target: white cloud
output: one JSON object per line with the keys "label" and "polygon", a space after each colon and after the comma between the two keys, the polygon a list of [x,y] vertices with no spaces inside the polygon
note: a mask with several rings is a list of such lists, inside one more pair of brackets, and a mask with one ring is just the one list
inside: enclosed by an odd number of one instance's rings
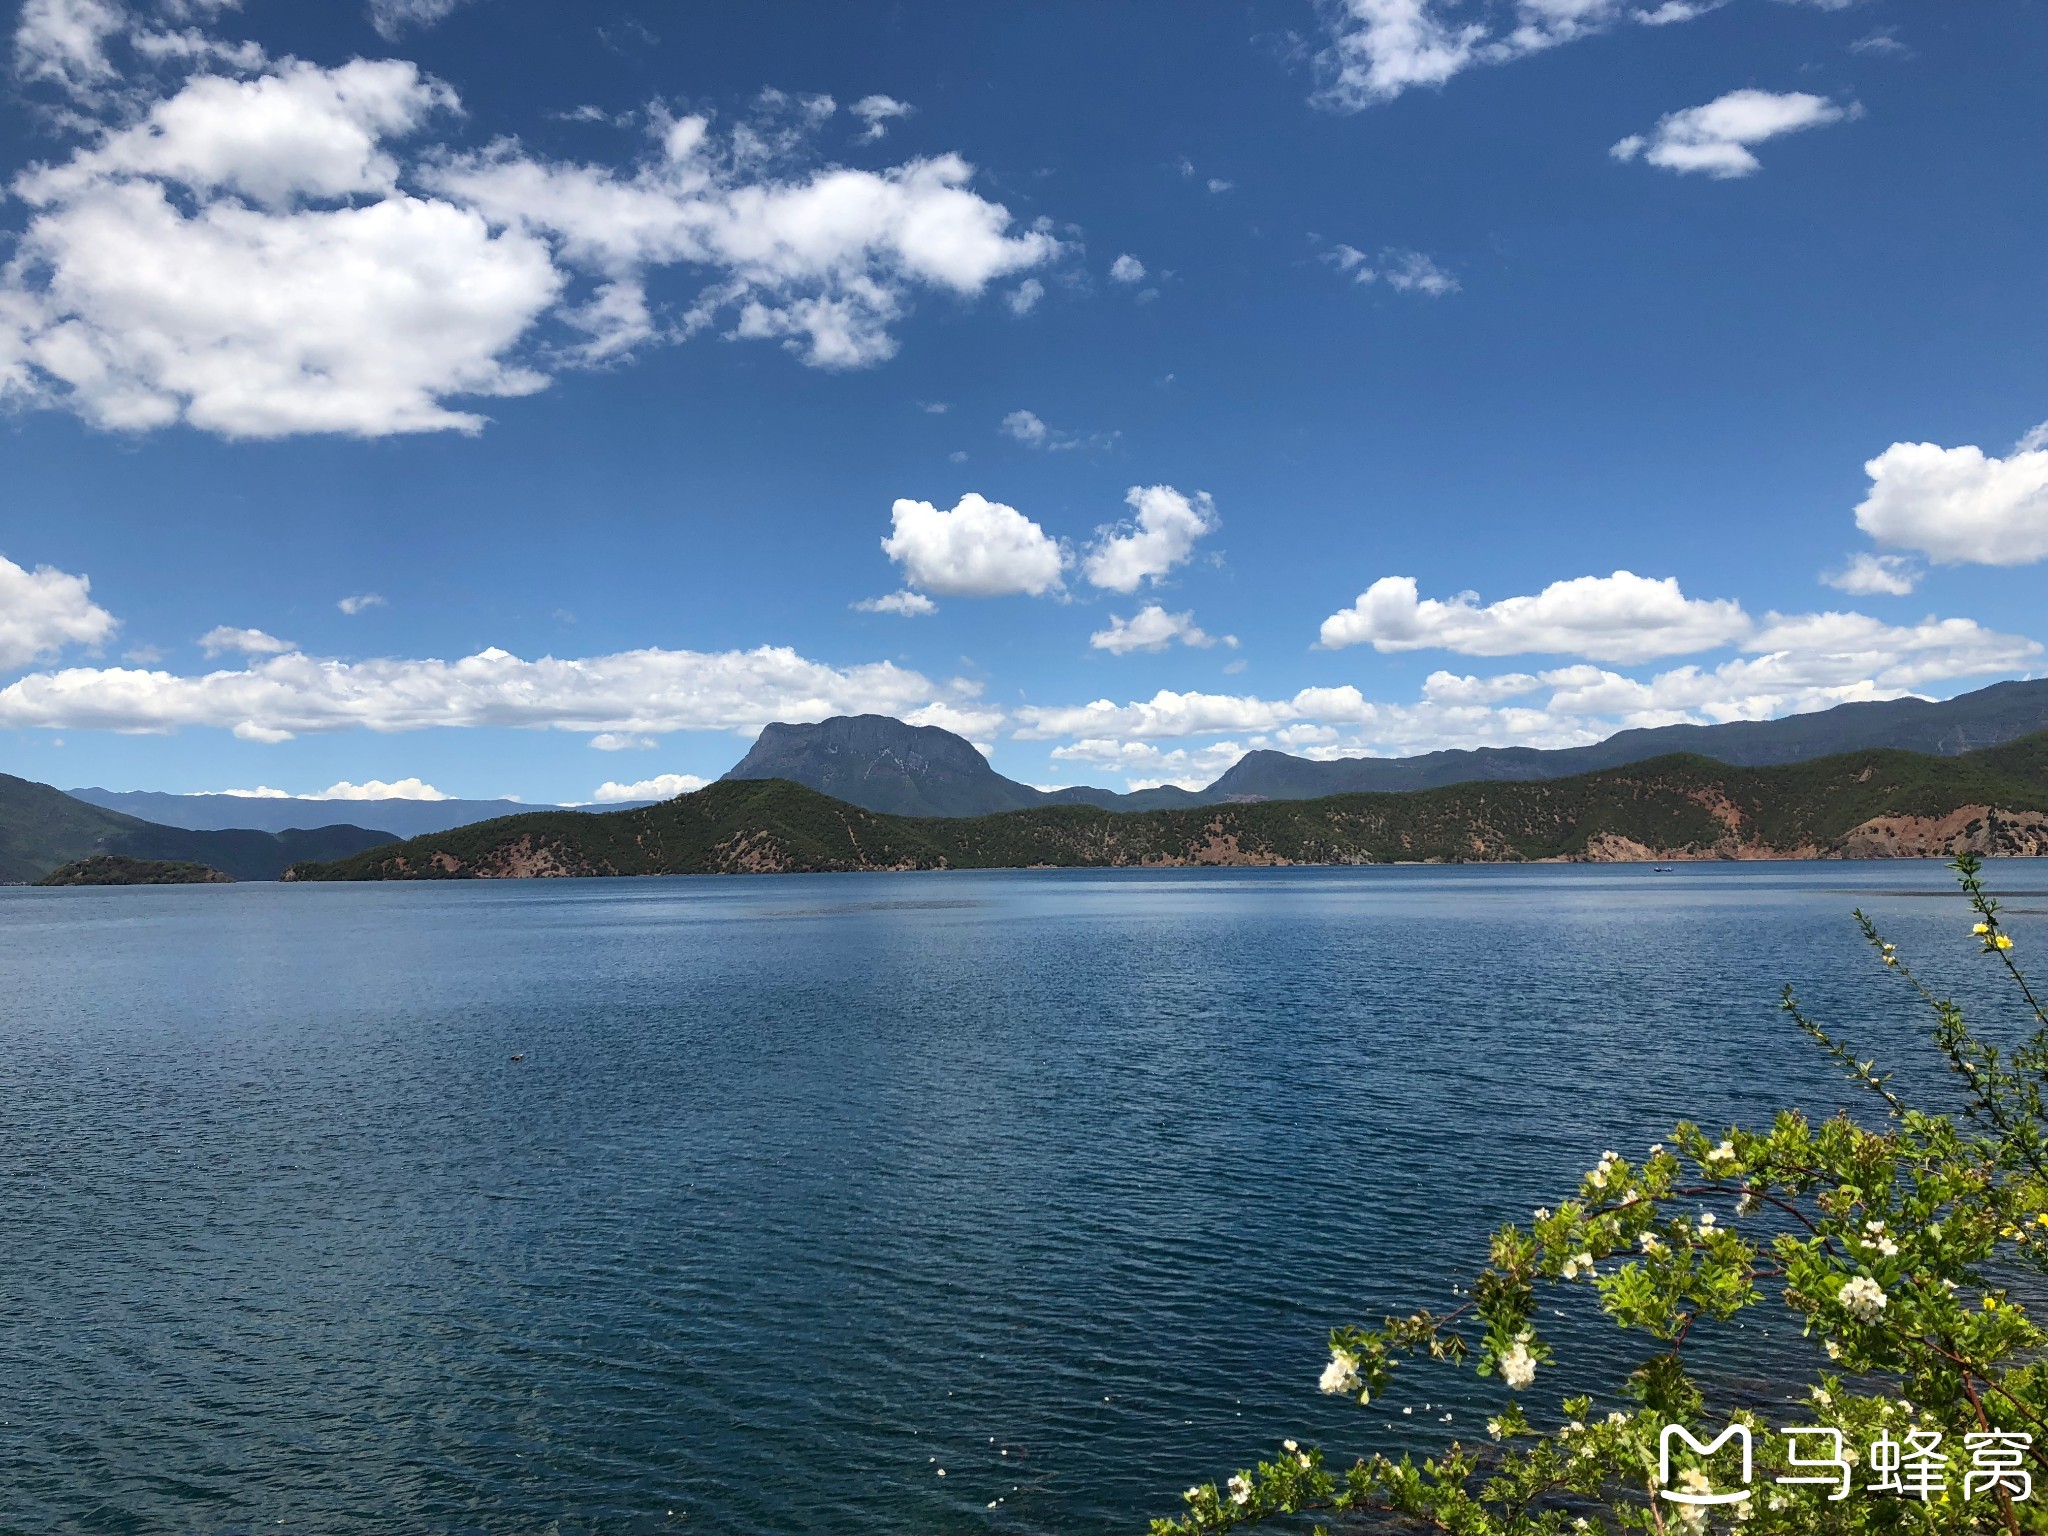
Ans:
{"label": "white cloud", "polygon": [[1568,654],[1621,662],[1633,662],[1730,645],[1748,637],[1752,625],[1738,602],[1685,599],[1675,578],[1653,580],[1619,570],[1608,577],[1583,577],[1553,583],[1535,596],[1513,597],[1482,607],[1476,594],[1467,592],[1447,601],[1419,599],[1417,583],[1410,577],[1386,577],[1375,582],[1354,604],[1323,621],[1320,644],[1331,649],[1370,642],[1381,653],[1438,648],[1469,655]]}
{"label": "white cloud", "polygon": [[1109,269],[1109,275],[1112,281],[1124,284],[1135,284],[1143,281],[1146,275],[1146,269],[1143,262],[1134,255],[1126,253],[1118,256]]}
{"label": "white cloud", "polygon": [[604,732],[593,736],[588,744],[592,749],[609,752],[633,750],[652,750],[660,744],[655,737],[631,733]]}
{"label": "white cloud", "polygon": [[941,510],[926,502],[900,498],[892,504],[892,534],[881,541],[884,552],[903,569],[905,581],[918,589],[943,596],[1043,595],[1061,588],[1067,554],[1037,523],[1013,508],[971,492],[964,494],[952,510]]}
{"label": "white cloud", "polygon": [[1318,82],[1316,103],[1334,110],[1355,111],[1390,101],[1414,88],[1441,86],[1470,67],[1503,64],[1600,33],[1624,23],[1659,26],[1688,21],[1719,7],[1725,0],[1471,0],[1331,0],[1325,9],[1330,42],[1315,60]]}
{"label": "white cloud", "polygon": [[1244,747],[1236,742],[1221,742],[1200,746],[1163,749],[1150,743],[1094,738],[1053,749],[1048,756],[1057,761],[1081,763],[1123,774],[1131,791],[1168,785],[1194,790],[1205,787],[1244,755]]}
{"label": "white cloud", "polygon": [[394,39],[409,26],[430,27],[443,20],[462,4],[465,0],[369,0],[368,11],[373,25],[380,35],[388,39]]}
{"label": "white cloud", "polygon": [[1447,704],[1495,703],[1507,698],[1522,696],[1537,690],[1542,686],[1542,679],[1531,674],[1513,673],[1484,678],[1438,670],[1424,680],[1423,695],[1428,702]]}
{"label": "white cloud", "polygon": [[106,54],[106,40],[121,30],[127,18],[115,0],[25,0],[14,36],[15,71],[27,80],[52,82],[76,94],[83,94],[112,78],[115,72]]}
{"label": "white cloud", "polygon": [[1319,101],[1343,111],[1391,100],[1412,87],[1440,85],[1475,62],[1488,28],[1477,22],[1454,23],[1443,14],[1434,0],[1342,0],[1331,9],[1331,47],[1317,59],[1322,78]]}
{"label": "white cloud", "polygon": [[297,798],[360,801],[376,801],[395,800],[429,802],[445,801],[452,797],[416,777],[409,777],[395,782],[372,779],[361,784],[341,781],[316,794]]}
{"label": "white cloud", "polygon": [[694,775],[672,773],[659,775],[629,784],[608,781],[598,787],[593,796],[594,801],[604,803],[639,801],[664,801],[703,789],[710,781]]}
{"label": "white cloud", "polygon": [[1384,283],[1397,292],[1416,292],[1431,297],[1439,297],[1460,291],[1461,285],[1455,276],[1423,252],[1391,247],[1383,250],[1376,261],[1358,248],[1340,243],[1324,256],[1325,260],[1360,284]]}
{"label": "white cloud", "polygon": [[69,645],[98,646],[110,638],[118,626],[118,620],[90,599],[90,579],[43,565],[29,571],[0,555],[0,671],[12,671],[53,655]]}
{"label": "white cloud", "polygon": [[861,119],[866,126],[859,138],[860,142],[876,142],[884,137],[891,121],[908,116],[915,110],[912,106],[885,95],[873,94],[855,101],[849,109],[852,114]]}
{"label": "white cloud", "polygon": [[387,606],[387,601],[382,596],[372,593],[344,597],[338,601],[337,608],[346,615],[355,616],[371,608]]}
{"label": "white cloud", "polygon": [[992,754],[992,748],[979,739],[990,736],[1002,726],[1007,717],[1001,710],[985,706],[961,705],[938,701],[901,715],[905,723],[915,726],[934,726],[967,738],[986,756]]}
{"label": "white cloud", "polygon": [[1050,452],[1106,448],[1114,442],[1118,434],[1114,432],[1086,434],[1053,428],[1030,410],[1010,411],[997,426],[1000,433],[1026,446]]}
{"label": "white cloud", "polygon": [[734,336],[781,339],[815,367],[859,367],[884,360],[897,350],[890,328],[906,311],[911,290],[922,285],[973,298],[999,278],[1045,263],[1059,251],[1058,241],[1039,228],[1012,235],[1008,211],[968,191],[973,169],[956,154],[916,160],[880,173],[829,166],[802,179],[758,178],[758,157],[736,135],[723,151],[701,115],[661,121],[657,152],[626,176],[603,167],[538,161],[511,144],[445,161],[428,178],[437,189],[480,210],[496,223],[547,235],[570,265],[638,288],[648,269],[681,263],[707,267],[723,274],[683,318],[679,334],[689,334],[736,309]]}
{"label": "white cloud", "polygon": [[855,602],[852,606],[856,611],[872,613],[891,614],[903,617],[925,616],[937,611],[937,604],[921,592],[905,589],[882,596]]}
{"label": "white cloud", "polygon": [[[1107,699],[1076,708],[1031,707],[1015,711],[1016,736],[1027,739],[1072,739],[1052,756],[1101,764],[1126,772],[1132,787],[1155,782],[1204,783],[1245,748],[1275,746],[1314,758],[1402,755],[1451,748],[1517,745],[1557,747],[1597,742],[1621,728],[1771,718],[1855,701],[1894,698],[1958,679],[1999,676],[2039,665],[2044,648],[2025,637],[1997,634],[1969,620],[1930,618],[1917,625],[1891,626],[1854,612],[1769,616],[1739,657],[1709,670],[1687,665],[1640,679],[1586,663],[1546,671],[1482,677],[1432,673],[1416,702],[1369,701],[1355,687],[1308,688],[1280,699],[1168,692],[1120,706]],[[1229,736],[1227,743],[1160,745],[1202,736]]]}
{"label": "white cloud", "polygon": [[1036,279],[1026,279],[1006,296],[1005,302],[1013,314],[1021,317],[1029,313],[1043,297],[1045,290],[1043,284]]}
{"label": "white cloud", "polygon": [[1893,28],[1880,28],[1849,44],[1851,53],[1894,57],[1911,56],[1912,50],[1898,39]]}
{"label": "white cloud", "polygon": [[1093,586],[1129,594],[1148,581],[1155,583],[1192,557],[1194,542],[1221,526],[1211,496],[1200,491],[1191,498],[1167,485],[1129,488],[1124,499],[1136,514],[1135,521],[1103,526],[1083,562],[1083,573]]}
{"label": "white cloud", "polygon": [[1235,185],[1233,181],[1212,177],[1206,182],[1207,190],[1213,194],[1220,194],[1233,190]]}
{"label": "white cloud", "polygon": [[[1108,628],[1091,634],[1090,646],[1120,655],[1136,651],[1160,652],[1176,642],[1189,647],[1206,648],[1218,643],[1217,637],[1210,636],[1194,623],[1192,612],[1170,613],[1158,604],[1148,604],[1128,620],[1112,614]],[[1223,636],[1220,642],[1234,648],[1237,643],[1235,636]]]}
{"label": "white cloud", "polygon": [[1854,554],[1841,569],[1821,574],[1824,584],[1853,595],[1908,595],[1915,589],[1921,574],[1914,562],[1903,556],[1874,554],[1866,551]]}
{"label": "white cloud", "polygon": [[[625,168],[540,161],[508,139],[474,155],[406,144],[460,108],[455,92],[404,62],[358,60],[331,70],[212,45],[157,49],[160,64],[201,71],[156,100],[108,97],[104,121],[68,159],[24,171],[13,186],[31,213],[0,283],[0,395],[75,410],[100,427],[141,431],[181,421],[230,437],[480,430],[485,418],[453,402],[530,394],[548,384],[547,367],[603,363],[719,325],[728,337],[778,339],[816,367],[863,367],[894,355],[894,330],[920,288],[974,298],[996,280],[1048,262],[1061,247],[1044,229],[1013,231],[1008,211],[970,191],[971,168],[956,155],[915,160],[881,172],[799,166],[807,134],[831,101],[765,93],[759,111],[777,119],[714,136],[706,119],[653,113],[657,144]],[[42,0],[17,33],[18,67],[79,77],[107,69],[94,0]],[[694,272],[704,284],[675,317],[648,294],[650,275],[668,267]]]}
{"label": "white cloud", "polygon": [[228,652],[252,656],[275,655],[297,651],[297,646],[292,642],[276,638],[258,629],[218,626],[200,638],[198,643],[206,656],[214,657]]}
{"label": "white cloud", "polygon": [[403,62],[358,60],[331,70],[288,59],[272,73],[248,80],[199,74],[171,97],[155,102],[140,123],[104,133],[98,144],[55,166],[32,168],[17,181],[17,192],[34,205],[45,206],[85,195],[110,180],[132,178],[174,183],[202,196],[227,191],[276,210],[297,200],[389,195],[396,190],[400,168],[385,144],[419,130],[433,114],[455,108],[455,93]]}
{"label": "white cloud", "polygon": [[1028,446],[1040,447],[1049,445],[1053,437],[1051,430],[1036,414],[1028,410],[1019,409],[1008,413],[1000,424],[998,431]]}
{"label": "white cloud", "polygon": [[1882,544],[1916,551],[1941,564],[2021,565],[2048,559],[2048,447],[2043,446],[2036,429],[2005,458],[1991,457],[1975,446],[1944,448],[1932,443],[1896,443],[1864,466],[1872,487],[1855,514],[1858,527]]}
{"label": "white cloud", "polygon": [[1609,153],[1623,162],[1642,156],[1649,164],[1681,173],[1703,173],[1720,180],[1751,175],[1762,167],[1750,147],[1785,134],[1834,123],[1860,113],[1860,107],[1844,108],[1827,98],[1805,93],[1774,93],[1748,88],[1732,91],[1707,104],[1665,115],[1649,135],[1631,135],[1617,142]]}
{"label": "white cloud", "polygon": [[246,739],[278,740],[290,735],[355,729],[396,732],[430,728],[503,727],[646,734],[709,730],[756,731],[771,720],[812,721],[840,714],[903,714],[929,703],[970,697],[969,684],[935,685],[919,674],[885,662],[838,668],[806,659],[787,647],[761,647],[751,651],[701,652],[646,649],[587,658],[524,660],[495,647],[461,659],[381,659],[354,663],[290,653],[195,677],[137,668],[72,668],[31,674],[0,690],[0,727],[55,727],[158,734],[190,726],[234,729]]}

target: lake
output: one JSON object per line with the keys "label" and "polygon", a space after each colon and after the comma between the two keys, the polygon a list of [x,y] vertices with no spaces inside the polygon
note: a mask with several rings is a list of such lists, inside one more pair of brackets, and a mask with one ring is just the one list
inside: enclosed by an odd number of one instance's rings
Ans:
{"label": "lake", "polygon": [[[1896,987],[1874,964],[1847,915],[1861,904],[1941,983],[1969,999],[1997,997],[1940,865],[1868,864],[1024,873],[0,891],[0,1528],[16,1532],[1125,1533],[1292,1434],[1347,1455],[1477,1432],[1499,1385],[1420,1367],[1366,1411],[1316,1394],[1328,1327],[1445,1300],[1481,1260],[1490,1227],[1555,1198],[1609,1147],[1636,1158],[1686,1112],[1720,1126],[1794,1102],[1822,1111],[1859,1102],[1775,1008],[1782,984],[1925,1092],[1946,1091]],[[2048,869],[1994,865],[2025,955],[2048,947]],[[1602,1361],[1614,1331],[1556,1322]],[[1728,1339],[1730,1369],[1751,1369],[1770,1344]],[[1556,1407],[1548,1371],[1530,1401]]]}

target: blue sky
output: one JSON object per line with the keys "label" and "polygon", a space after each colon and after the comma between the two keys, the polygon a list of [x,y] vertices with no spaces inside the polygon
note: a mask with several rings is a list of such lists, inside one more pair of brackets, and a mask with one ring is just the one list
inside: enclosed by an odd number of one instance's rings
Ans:
{"label": "blue sky", "polygon": [[2042,173],[2048,5],[1818,0],[1272,0],[1221,6],[793,4],[776,8],[415,0],[291,7],[263,0],[33,0],[14,14],[0,332],[0,734],[7,771],[65,786],[308,792],[415,781],[442,794],[584,801],[715,778],[763,722],[871,709],[953,727],[1030,783],[1203,783],[1252,745],[1326,756],[1595,740],[1625,725],[1762,716],[2048,673],[2041,593],[2048,538]]}

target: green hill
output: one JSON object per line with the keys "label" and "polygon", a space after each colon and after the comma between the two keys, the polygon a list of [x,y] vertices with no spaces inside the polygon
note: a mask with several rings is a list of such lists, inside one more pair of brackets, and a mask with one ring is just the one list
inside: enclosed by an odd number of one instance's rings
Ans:
{"label": "green hill", "polygon": [[1236,864],[1932,856],[1964,851],[2016,855],[2048,854],[2048,732],[1955,758],[1877,749],[1778,767],[1745,769],[1683,754],[1570,778],[1528,783],[1474,782],[1431,790],[1130,813],[1079,806],[1044,807],[976,818],[910,818],[871,813],[784,780],[725,781],[659,806],[603,815],[551,812],[503,818],[288,872],[287,880],[409,879],[926,869]]}
{"label": "green hill", "polygon": [[232,877],[205,865],[191,862],[135,859],[119,855],[100,855],[63,866],[34,882],[40,886],[121,886],[151,884],[200,884],[233,883]]}
{"label": "green hill", "polygon": [[274,833],[246,830],[200,832],[160,826],[82,802],[49,786],[0,773],[0,883],[31,883],[60,867],[105,854],[135,859],[205,864],[240,880],[272,880],[295,862],[341,858],[393,840],[388,833],[344,825]]}

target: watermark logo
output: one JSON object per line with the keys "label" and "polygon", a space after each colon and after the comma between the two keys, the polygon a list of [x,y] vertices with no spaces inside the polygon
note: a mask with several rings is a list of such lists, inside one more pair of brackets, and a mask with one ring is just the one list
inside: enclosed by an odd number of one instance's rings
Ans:
{"label": "watermark logo", "polygon": [[[1681,1425],[1665,1425],[1659,1437],[1659,1467],[1660,1497],[1673,1502],[1696,1507],[1734,1504],[1748,1498],[1748,1486],[1753,1478],[1753,1447],[1749,1426],[1737,1423],[1730,1426],[1710,1442],[1703,1444]],[[1722,1493],[1708,1491],[1712,1485],[1697,1474],[1686,1480],[1688,1487],[1673,1490],[1670,1461],[1674,1441],[1681,1441],[1701,1458],[1710,1457],[1732,1439],[1740,1445],[1743,1489]]]}
{"label": "watermark logo", "polygon": [[[1658,1498],[1694,1508],[1738,1504],[1750,1498],[1754,1472],[1752,1431],[1747,1424],[1735,1423],[1704,1443],[1681,1424],[1664,1425],[1659,1438]],[[1902,1441],[1883,1431],[1869,1445],[1863,1461],[1871,1475],[1861,1491],[1931,1502],[1948,1494],[1951,1457],[1941,1449],[1945,1436],[1937,1430],[1907,1430]],[[1963,1498],[1998,1496],[2017,1502],[2030,1500],[2034,1483],[2026,1464],[2034,1445],[2031,1435],[1989,1428],[1961,1436],[1970,1461],[1963,1477]],[[1780,1431],[1785,1444],[1785,1464],[1792,1472],[1774,1479],[1775,1484],[1830,1487],[1827,1502],[1845,1500],[1854,1489],[1857,1458],[1849,1449],[1842,1430],[1827,1426],[1793,1426]],[[1733,1442],[1741,1453],[1741,1487],[1732,1491],[1716,1491],[1713,1480],[1698,1466],[1685,1467],[1674,1481],[1671,1456],[1676,1445],[1703,1462]]]}

